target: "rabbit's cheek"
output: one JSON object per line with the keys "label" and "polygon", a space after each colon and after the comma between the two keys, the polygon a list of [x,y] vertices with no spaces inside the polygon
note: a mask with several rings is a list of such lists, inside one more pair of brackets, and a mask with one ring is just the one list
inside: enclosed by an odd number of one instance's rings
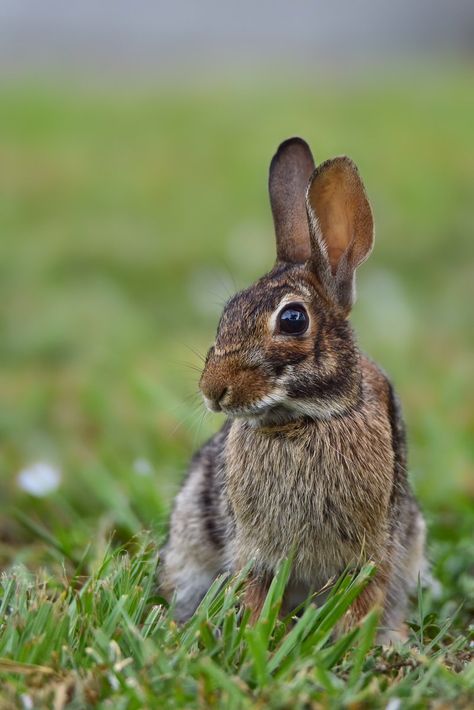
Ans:
{"label": "rabbit's cheek", "polygon": [[259,369],[247,369],[234,374],[229,380],[229,386],[228,391],[222,403],[225,406],[231,408],[239,408],[248,406],[253,404],[257,404],[268,395],[271,389],[271,383],[267,375]]}
{"label": "rabbit's cheek", "polygon": [[267,357],[269,365],[273,368],[276,373],[286,366],[297,365],[303,362],[314,355],[314,341],[311,337],[306,339],[298,340],[291,342],[287,339],[276,343],[272,343],[267,352]]}

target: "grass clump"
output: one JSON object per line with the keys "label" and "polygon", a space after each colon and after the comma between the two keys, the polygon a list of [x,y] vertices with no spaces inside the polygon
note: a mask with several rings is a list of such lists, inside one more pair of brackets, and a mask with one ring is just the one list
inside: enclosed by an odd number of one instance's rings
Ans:
{"label": "grass clump", "polygon": [[418,609],[420,616],[413,620],[410,643],[386,649],[373,645],[379,619],[377,609],[369,613],[358,627],[334,639],[333,629],[374,573],[373,565],[365,565],[356,576],[346,575],[337,582],[325,603],[317,608],[309,599],[297,617],[280,619],[278,612],[291,563],[284,561],[271,587],[259,619],[252,627],[239,602],[245,574],[232,578],[217,578],[189,623],[177,627],[164,600],[156,596],[156,545],[143,534],[127,548],[108,550],[96,569],[88,575],[60,580],[32,574],[20,566],[1,579],[0,673],[4,707],[20,699],[24,707],[87,708],[220,707],[243,708],[258,705],[274,708],[339,707],[385,707],[390,700],[397,699],[406,707],[419,707],[441,696],[467,708],[473,688],[472,665],[467,664],[471,651],[467,635],[450,633],[450,622],[439,625],[436,612],[424,613],[421,589]]}

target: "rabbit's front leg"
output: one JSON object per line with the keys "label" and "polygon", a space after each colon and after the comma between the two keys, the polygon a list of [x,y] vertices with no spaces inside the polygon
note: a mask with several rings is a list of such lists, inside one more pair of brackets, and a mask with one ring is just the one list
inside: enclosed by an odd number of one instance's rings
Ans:
{"label": "rabbit's front leg", "polygon": [[390,611],[387,607],[389,603],[387,591],[390,585],[390,579],[393,571],[389,563],[379,565],[375,576],[362,591],[338,624],[336,630],[338,635],[347,631],[360,624],[366,615],[374,609],[380,610],[380,625],[377,634],[377,643],[386,643],[397,640],[403,640],[405,633],[400,621],[397,625],[397,628],[389,628],[387,625],[388,616]]}
{"label": "rabbit's front leg", "polygon": [[267,573],[254,573],[250,572],[245,584],[243,602],[245,609],[250,609],[250,623],[254,624],[258,619],[262,610],[271,582],[271,576]]}

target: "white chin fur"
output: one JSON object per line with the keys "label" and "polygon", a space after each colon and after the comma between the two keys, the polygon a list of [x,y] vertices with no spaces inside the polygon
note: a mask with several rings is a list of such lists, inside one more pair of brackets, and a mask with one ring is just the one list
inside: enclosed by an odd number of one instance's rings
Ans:
{"label": "white chin fur", "polygon": [[328,403],[315,401],[293,400],[286,400],[285,405],[294,412],[313,419],[328,419],[333,416],[344,413],[346,410],[346,405],[336,400]]}
{"label": "white chin fur", "polygon": [[221,412],[226,415],[233,418],[239,417],[247,419],[256,426],[264,422],[283,422],[303,416],[315,419],[327,419],[345,411],[345,407],[342,403],[335,401],[328,403],[306,400],[299,400],[288,398],[283,388],[277,387],[272,393],[245,407],[229,407],[223,406],[221,410],[215,408],[211,400],[204,395],[204,402],[207,409],[212,412]]}
{"label": "white chin fur", "polygon": [[250,405],[242,407],[222,407],[222,412],[231,417],[238,417],[251,418],[255,417],[259,419],[267,413],[271,409],[280,405],[284,400],[286,396],[285,392],[279,388],[275,388],[271,393],[254,402]]}

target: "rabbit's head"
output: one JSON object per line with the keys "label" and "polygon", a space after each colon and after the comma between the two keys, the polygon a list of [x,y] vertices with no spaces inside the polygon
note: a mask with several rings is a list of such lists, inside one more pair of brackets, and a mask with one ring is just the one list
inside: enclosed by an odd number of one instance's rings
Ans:
{"label": "rabbit's head", "polygon": [[208,354],[200,382],[200,387],[209,410],[223,412],[232,417],[246,417],[257,423],[271,424],[300,417],[325,418],[343,413],[356,403],[360,395],[359,357],[348,318],[354,298],[354,275],[356,267],[368,257],[373,243],[373,220],[370,206],[356,166],[348,157],[340,157],[327,161],[316,168],[308,145],[298,137],[282,143],[270,164],[269,189],[276,234],[277,260],[274,269],[249,288],[235,295],[226,305],[219,323],[216,339]]}

